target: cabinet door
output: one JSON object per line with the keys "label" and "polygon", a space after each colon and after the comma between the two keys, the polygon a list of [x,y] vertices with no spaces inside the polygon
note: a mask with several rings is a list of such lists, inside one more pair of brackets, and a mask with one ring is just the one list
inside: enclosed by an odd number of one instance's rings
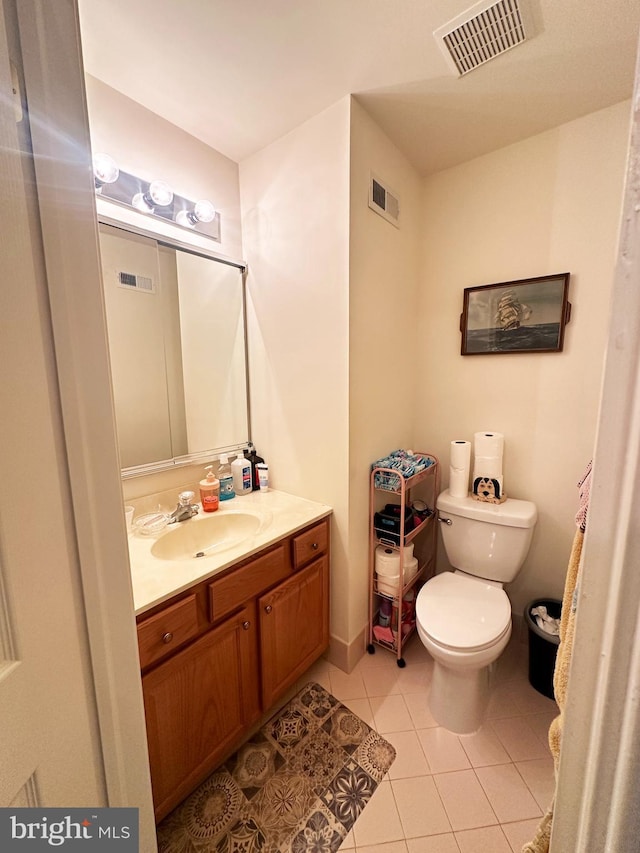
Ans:
{"label": "cabinet door", "polygon": [[323,556],[259,599],[260,640],[262,660],[262,695],[264,708],[270,707],[323,652],[329,641],[329,565],[328,556]]}
{"label": "cabinet door", "polygon": [[259,715],[257,636],[254,605],[244,609],[147,674],[142,678],[153,794],[157,821],[163,817],[189,793],[220,762],[246,729]]}

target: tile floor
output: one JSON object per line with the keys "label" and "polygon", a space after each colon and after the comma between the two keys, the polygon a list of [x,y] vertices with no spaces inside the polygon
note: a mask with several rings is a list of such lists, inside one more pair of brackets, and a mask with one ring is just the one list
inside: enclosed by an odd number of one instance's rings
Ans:
{"label": "tile floor", "polygon": [[366,654],[349,676],[322,659],[305,676],[321,684],[393,744],[398,756],[340,849],[347,853],[520,853],[522,845],[533,838],[539,820],[551,800],[554,784],[553,765],[546,739],[549,724],[558,711],[556,704],[530,687],[527,677],[527,644],[514,637],[497,665],[487,719],[481,729],[473,735],[458,736],[438,726],[428,710],[428,695],[433,663],[416,634],[406,646],[406,668],[398,668],[393,654],[377,646],[374,656]]}

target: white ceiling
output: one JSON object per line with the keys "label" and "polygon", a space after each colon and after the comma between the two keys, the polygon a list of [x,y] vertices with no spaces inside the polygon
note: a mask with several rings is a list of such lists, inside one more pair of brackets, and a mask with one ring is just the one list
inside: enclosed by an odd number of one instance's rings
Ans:
{"label": "white ceiling", "polygon": [[463,77],[452,76],[433,36],[433,31],[473,5],[472,0],[79,0],[84,59],[86,71],[238,162],[351,92],[423,175],[438,171],[631,97],[640,23],[640,0],[528,0],[535,23],[535,37]]}

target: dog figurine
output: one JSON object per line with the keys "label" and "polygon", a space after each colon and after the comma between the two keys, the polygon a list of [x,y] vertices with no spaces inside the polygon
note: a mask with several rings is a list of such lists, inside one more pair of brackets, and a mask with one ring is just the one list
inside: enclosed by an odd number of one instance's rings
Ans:
{"label": "dog figurine", "polygon": [[506,494],[501,494],[500,483],[497,479],[484,477],[478,477],[474,479],[473,485],[472,498],[479,501],[496,504],[500,504],[506,500]]}

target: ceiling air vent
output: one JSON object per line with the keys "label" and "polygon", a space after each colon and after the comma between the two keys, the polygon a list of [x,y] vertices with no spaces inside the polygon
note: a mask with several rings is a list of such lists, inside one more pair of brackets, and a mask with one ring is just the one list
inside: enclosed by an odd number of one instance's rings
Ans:
{"label": "ceiling air vent", "polygon": [[532,36],[531,20],[524,0],[488,0],[483,0],[435,31],[434,35],[451,69],[460,76],[464,75],[501,54],[520,44]]}
{"label": "ceiling air vent", "polygon": [[376,177],[371,174],[369,186],[369,207],[396,227],[399,227],[399,201],[397,195],[387,187]]}
{"label": "ceiling air vent", "polygon": [[155,292],[155,287],[152,279],[148,277],[138,275],[126,272],[118,272],[118,286],[131,290],[136,290],[140,292],[153,293]]}

